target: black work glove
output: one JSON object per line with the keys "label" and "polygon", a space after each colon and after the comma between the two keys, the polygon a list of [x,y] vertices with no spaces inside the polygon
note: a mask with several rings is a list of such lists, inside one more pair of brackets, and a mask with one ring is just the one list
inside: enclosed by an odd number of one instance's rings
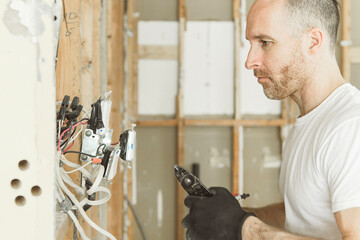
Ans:
{"label": "black work glove", "polygon": [[187,228],[186,237],[190,240],[242,240],[241,232],[243,224],[247,217],[252,216],[256,216],[252,213],[248,213],[243,210],[236,199],[226,188],[218,187],[214,187],[209,190],[215,194],[211,197],[204,197],[188,196],[185,200],[185,206],[191,209],[189,213],[183,220],[182,223],[183,227]]}

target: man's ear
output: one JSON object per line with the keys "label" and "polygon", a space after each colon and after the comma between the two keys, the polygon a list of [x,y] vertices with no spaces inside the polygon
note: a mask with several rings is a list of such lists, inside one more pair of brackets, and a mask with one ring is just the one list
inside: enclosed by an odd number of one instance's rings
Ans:
{"label": "man's ear", "polygon": [[324,35],[323,31],[319,28],[313,28],[308,31],[309,49],[308,47],[308,49],[310,54],[315,54],[323,47],[324,43]]}

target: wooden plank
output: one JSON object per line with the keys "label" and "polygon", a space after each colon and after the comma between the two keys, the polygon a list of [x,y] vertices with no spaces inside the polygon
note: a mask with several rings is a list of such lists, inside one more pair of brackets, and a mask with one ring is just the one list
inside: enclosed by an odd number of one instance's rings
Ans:
{"label": "wooden plank", "polygon": [[[240,87],[240,45],[241,39],[240,32],[241,28],[240,23],[240,19],[241,15],[240,14],[241,4],[240,0],[233,0],[233,16],[235,29],[234,40],[235,55],[234,64],[235,64],[234,71],[234,114],[236,120],[240,119],[240,108],[241,104]],[[239,162],[240,158],[239,149],[239,127],[234,125],[233,130],[233,148],[232,171],[232,192],[239,192]]]}
{"label": "wooden plank", "polygon": [[[240,120],[232,119],[213,120],[207,119],[184,119],[184,126],[225,126],[223,127],[231,126],[260,127],[270,127],[272,126],[277,127],[286,125],[286,121],[282,119],[239,119]],[[137,126],[146,127],[153,127],[157,126],[162,127],[172,126],[176,126],[178,121],[175,119],[171,119],[167,120],[162,120],[154,121],[156,120],[144,121],[136,121]]]}
{"label": "wooden plank", "polygon": [[350,49],[350,53],[349,53],[351,61],[351,63],[356,64],[360,64],[360,47],[351,47]]}
{"label": "wooden plank", "polygon": [[348,43],[351,41],[351,1],[349,0],[342,0],[341,5],[341,22],[340,20],[341,26],[341,62],[340,67],[341,65],[341,71],[344,78],[347,82],[350,82],[351,68],[351,60],[349,54],[350,47]]}
{"label": "wooden plank", "polygon": [[134,16],[134,24],[133,33],[134,35],[133,40],[134,44],[133,53],[133,61],[132,65],[133,67],[132,71],[133,87],[131,94],[133,96],[132,101],[133,116],[135,123],[138,119],[138,65],[139,55],[138,50],[139,52],[138,41],[138,28],[139,16],[137,13],[135,18]]}
{"label": "wooden plank", "polygon": [[170,46],[148,45],[140,45],[139,48],[139,58],[142,59],[153,59],[172,60],[177,60],[178,58],[178,46]]}
{"label": "wooden plank", "polygon": [[239,144],[239,128],[238,126],[234,126],[233,129],[233,142],[232,140],[233,146],[233,154],[232,173],[232,192],[236,193],[239,192],[239,161],[240,157]]}
{"label": "wooden plank", "polygon": [[[80,0],[80,27],[81,31],[80,35],[81,45],[81,55],[80,59],[81,63],[81,91],[82,95],[80,96],[81,102],[86,109],[90,110],[90,107],[93,102],[93,82],[92,78],[93,48],[93,16],[92,1],[86,0]],[[82,216],[79,216],[79,221],[86,235],[91,238],[96,235],[97,231],[89,226]],[[98,207],[92,207],[87,211],[87,215],[97,224],[99,223],[98,214]]]}
{"label": "wooden plank", "polygon": [[223,127],[230,126],[239,126],[252,127],[279,126],[283,126],[287,123],[282,119],[260,119],[252,120],[238,119],[240,120],[232,119],[215,120],[201,119],[185,119],[184,121],[184,125],[187,126],[225,126]]}
{"label": "wooden plank", "polygon": [[[63,11],[61,19],[59,39],[58,55],[56,71],[56,100],[61,101],[65,95],[69,95],[71,99],[75,96],[82,97],[81,84],[81,50],[80,27],[80,1],[63,0]],[[80,183],[80,177],[79,172],[71,175],[72,180],[76,183]],[[78,155],[73,155],[68,157],[70,161],[79,162]],[[80,145],[77,141],[71,149],[80,151]],[[67,236],[72,236],[73,229],[71,226],[67,231]],[[64,228],[62,231],[66,231]]]}
{"label": "wooden plank", "polygon": [[136,123],[138,127],[151,127],[160,126],[164,127],[171,126],[177,126],[177,122],[179,122],[175,119],[169,119],[171,120],[154,121],[156,120],[144,121],[137,121]]}
{"label": "wooden plank", "polygon": [[93,58],[92,67],[93,65],[92,72],[92,87],[93,85],[92,91],[93,89],[92,94],[93,96],[92,101],[94,102],[102,95],[101,90],[100,69],[101,64],[100,51],[100,43],[101,33],[100,29],[101,19],[101,8],[102,8],[101,4],[101,0],[93,0],[92,8],[93,16],[92,22],[93,36],[92,40],[93,42],[92,46]]}
{"label": "wooden plank", "polygon": [[[127,84],[126,88],[127,92],[127,100],[126,98],[127,106],[125,109],[128,111],[125,113],[127,116],[127,127],[130,127],[131,123],[136,120],[133,116],[134,116],[134,111],[133,100],[134,96],[132,95],[134,86],[133,81],[134,83],[133,72],[134,46],[137,44],[134,41],[134,16],[135,0],[128,0],[127,9],[128,26],[127,24],[128,32],[132,33],[127,35],[127,67],[127,73],[128,71],[127,78]],[[127,228],[127,239],[134,240],[134,228],[135,222],[133,213],[127,205],[126,205],[127,209],[128,216],[128,220],[131,224]],[[127,174],[127,195],[130,202],[132,202],[133,197],[132,180],[133,173],[132,169],[128,169]],[[127,203],[125,200],[125,205]]]}
{"label": "wooden plank", "polygon": [[[177,127],[177,165],[184,165],[184,138],[183,105],[183,94],[184,68],[183,64],[184,54],[184,33],[186,29],[186,7],[185,0],[179,0],[178,3],[179,32],[178,57],[178,90],[176,111]],[[180,240],[184,239],[184,230],[182,226],[181,227],[181,222],[184,216],[184,204],[183,206],[184,193],[179,183],[177,183],[177,193],[176,226],[176,239]]]}
{"label": "wooden plank", "polygon": [[[123,0],[107,0],[107,51],[107,72],[108,82],[107,80],[108,90],[112,90],[112,104],[111,111],[110,128],[114,129],[113,136],[113,141],[117,141],[122,131],[122,123],[123,117],[120,109],[124,98],[123,85],[124,85],[123,80],[124,72],[123,65],[123,26],[124,4]],[[109,188],[112,193],[112,196],[108,204],[108,230],[118,239],[122,239],[123,227],[123,204],[124,200],[122,195],[123,189],[122,178],[123,180],[123,173],[119,172],[113,180],[112,184]]]}

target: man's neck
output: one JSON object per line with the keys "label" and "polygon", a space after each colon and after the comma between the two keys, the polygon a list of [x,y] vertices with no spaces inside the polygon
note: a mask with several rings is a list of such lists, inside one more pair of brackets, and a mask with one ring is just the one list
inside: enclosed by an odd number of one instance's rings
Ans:
{"label": "man's neck", "polygon": [[330,63],[318,68],[315,74],[312,74],[311,78],[307,81],[305,86],[298,91],[293,93],[290,97],[296,102],[300,110],[300,116],[303,116],[310,112],[318,106],[337,88],[343,84],[346,83],[341,74],[335,59]]}

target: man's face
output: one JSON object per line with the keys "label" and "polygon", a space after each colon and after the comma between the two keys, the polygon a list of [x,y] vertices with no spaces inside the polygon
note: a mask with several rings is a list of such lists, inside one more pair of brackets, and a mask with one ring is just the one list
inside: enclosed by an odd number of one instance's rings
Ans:
{"label": "man's face", "polygon": [[246,63],[246,68],[254,71],[254,75],[258,78],[258,82],[263,86],[264,92],[268,98],[280,100],[292,95],[303,87],[306,82],[305,59],[300,38],[294,38],[290,33],[290,27],[288,23],[288,19],[283,8],[284,1],[261,0],[257,0],[252,7],[249,13],[247,21],[246,38],[250,41],[251,46]]}

